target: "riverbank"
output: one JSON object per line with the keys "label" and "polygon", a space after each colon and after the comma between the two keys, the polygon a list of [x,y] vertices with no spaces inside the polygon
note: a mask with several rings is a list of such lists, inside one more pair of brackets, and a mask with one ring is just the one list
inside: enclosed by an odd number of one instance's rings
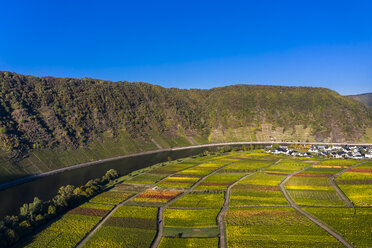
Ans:
{"label": "riverbank", "polygon": [[225,143],[218,143],[198,145],[181,147],[167,148],[155,150],[141,152],[124,155],[111,158],[93,161],[74,165],[38,174],[32,175],[11,181],[7,183],[0,184],[0,191],[28,182],[45,177],[72,170],[85,167],[117,160],[139,156],[153,154],[170,151],[177,151],[190,149],[203,148],[213,147],[218,146],[251,145],[269,145],[273,144],[292,145],[297,145],[301,144],[310,145],[337,145],[341,146],[346,145],[352,146],[356,145],[361,146],[372,146],[372,143],[333,143],[311,142],[227,142]]}

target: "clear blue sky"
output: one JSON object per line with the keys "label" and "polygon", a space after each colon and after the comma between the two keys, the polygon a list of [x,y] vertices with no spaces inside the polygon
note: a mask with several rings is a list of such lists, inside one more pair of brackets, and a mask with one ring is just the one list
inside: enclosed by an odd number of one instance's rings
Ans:
{"label": "clear blue sky", "polygon": [[308,86],[318,86],[330,88],[342,94],[351,94],[372,92],[372,1],[347,0],[329,1],[302,0],[288,1],[275,0],[235,1],[174,0],[170,1],[155,0],[151,1],[134,0],[130,1],[93,0],[87,1],[70,0],[56,1],[2,0],[1,4],[0,25],[0,70],[39,76],[78,77],[89,77],[115,81],[144,81],[168,87],[191,88],[208,88],[239,83]]}

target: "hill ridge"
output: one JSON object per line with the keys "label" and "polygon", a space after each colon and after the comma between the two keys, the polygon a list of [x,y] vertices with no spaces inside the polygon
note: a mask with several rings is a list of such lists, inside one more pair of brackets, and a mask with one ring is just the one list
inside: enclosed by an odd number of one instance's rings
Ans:
{"label": "hill ridge", "polygon": [[9,72],[0,72],[0,164],[4,171],[0,174],[10,174],[20,170],[29,173],[54,169],[80,163],[137,152],[162,148],[191,145],[191,142],[200,144],[224,142],[251,141],[314,141],[335,142],[368,141],[372,119],[372,110],[361,103],[329,89],[317,87],[276,86],[262,85],[234,85],[208,89],[188,89],[167,88],[147,83],[114,82],[88,78],[83,79],[27,76]]}

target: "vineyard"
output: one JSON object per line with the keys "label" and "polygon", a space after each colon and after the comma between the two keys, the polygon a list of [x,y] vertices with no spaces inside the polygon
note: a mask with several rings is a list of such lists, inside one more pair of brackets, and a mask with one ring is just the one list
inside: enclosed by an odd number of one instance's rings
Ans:
{"label": "vineyard", "polygon": [[57,220],[52,221],[46,228],[28,238],[20,247],[82,247],[86,248],[101,247],[198,247],[202,248],[219,247],[372,247],[372,162],[351,160],[299,159],[278,155],[272,155],[258,151],[250,152],[234,151],[211,155],[197,156],[159,164],[143,172],[132,173],[119,180],[117,184],[70,211]]}

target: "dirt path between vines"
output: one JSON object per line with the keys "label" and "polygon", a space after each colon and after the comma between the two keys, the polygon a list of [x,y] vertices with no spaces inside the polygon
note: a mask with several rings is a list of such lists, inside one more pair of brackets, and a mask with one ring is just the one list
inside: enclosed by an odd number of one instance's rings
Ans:
{"label": "dirt path between vines", "polygon": [[[78,248],[81,248],[95,233],[110,217],[117,209],[125,204],[129,201],[145,191],[146,191],[146,189],[134,195],[117,205],[102,219],[100,221],[81,241],[74,247]],[[176,174],[177,173],[182,171],[188,169],[195,167],[203,163],[199,163],[176,172],[169,175],[155,183],[156,184],[150,185],[149,184],[148,189],[151,188],[155,187],[156,185],[157,184],[161,182],[167,178]]]}
{"label": "dirt path between vines", "polygon": [[350,208],[354,207],[353,203],[350,200],[345,194],[339,187],[334,180],[339,176],[348,170],[364,163],[366,163],[367,162],[363,162],[354,165],[350,167],[340,171],[340,172],[334,175],[328,179],[329,184],[333,187],[341,199],[345,202],[346,206]]}
{"label": "dirt path between vines", "polygon": [[311,165],[303,169],[293,173],[287,176],[279,185],[282,192],[289,203],[294,209],[309,219],[317,225],[326,231],[339,241],[346,247],[351,248],[353,248],[353,246],[341,236],[341,235],[334,231],[327,225],[320,220],[309,214],[303,210],[297,205],[295,203],[290,196],[286,190],[284,185],[291,177],[309,168],[314,165]]}
{"label": "dirt path between vines", "polygon": [[242,177],[238,180],[228,187],[225,198],[225,201],[223,206],[218,216],[219,234],[219,246],[220,248],[224,248],[225,246],[225,230],[223,222],[224,215],[226,214],[227,210],[229,207],[229,202],[231,190],[232,187],[242,180],[243,180],[249,176],[253,175],[256,172],[253,172]]}
{"label": "dirt path between vines", "polygon": [[218,222],[220,234],[219,235],[219,247],[221,248],[225,248],[226,241],[225,238],[225,232],[226,234],[225,227],[223,221],[223,219],[229,207],[229,202],[230,198],[231,190],[237,183],[243,180],[249,176],[254,175],[254,174],[263,170],[271,167],[275,165],[281,161],[283,159],[280,159],[271,165],[260,169],[255,172],[250,173],[242,177],[236,181],[228,187],[226,192],[224,205],[223,206],[218,216]]}
{"label": "dirt path between vines", "polygon": [[215,174],[227,166],[241,161],[245,159],[243,159],[238,161],[227,164],[219,168],[207,175],[206,175],[198,180],[194,185],[184,192],[173,199],[163,206],[159,208],[158,217],[158,232],[156,237],[151,247],[154,248],[158,247],[159,244],[163,235],[164,223],[163,217],[163,213],[164,209],[168,207],[169,205],[190,192],[196,187],[205,179],[210,176]]}

